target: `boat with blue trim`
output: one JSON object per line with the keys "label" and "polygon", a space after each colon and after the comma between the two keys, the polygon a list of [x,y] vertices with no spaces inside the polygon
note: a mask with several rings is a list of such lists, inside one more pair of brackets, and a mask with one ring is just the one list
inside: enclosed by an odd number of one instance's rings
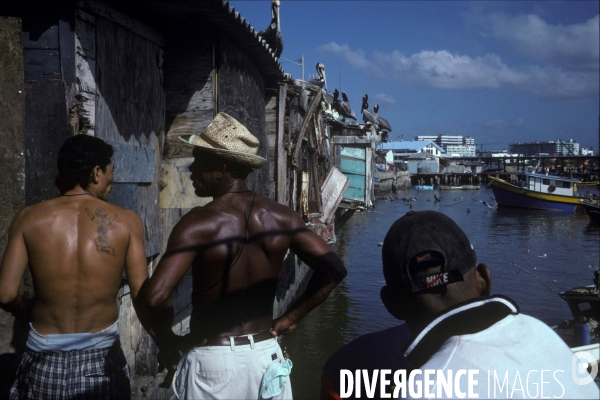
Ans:
{"label": "boat with blue trim", "polygon": [[581,183],[579,179],[524,171],[516,174],[517,180],[514,184],[505,180],[495,177],[490,176],[490,184],[496,200],[499,206],[507,206],[574,213],[583,211],[582,206],[581,197],[576,196],[577,184]]}

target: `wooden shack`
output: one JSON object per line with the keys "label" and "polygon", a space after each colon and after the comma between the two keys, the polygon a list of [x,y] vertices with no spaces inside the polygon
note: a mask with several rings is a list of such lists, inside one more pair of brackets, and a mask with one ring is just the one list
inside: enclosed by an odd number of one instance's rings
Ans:
{"label": "wooden shack", "polygon": [[[67,137],[79,134],[94,135],[114,146],[115,182],[110,202],[135,210],[143,220],[148,268],[151,274],[163,252],[172,226],[188,211],[211,200],[196,197],[189,182],[190,147],[182,146],[177,136],[201,132],[218,112],[225,111],[242,122],[260,140],[259,154],[269,160],[265,166],[248,177],[249,187],[298,211],[312,229],[331,242],[335,240],[335,230],[351,215],[342,210],[371,205],[370,180],[365,176],[363,199],[343,199],[351,180],[344,176],[344,148],[366,148],[364,162],[367,175],[377,135],[364,126],[346,127],[332,116],[327,93],[316,86],[286,76],[271,48],[257,35],[257,31],[224,0],[187,1],[183,0],[158,1],[136,0],[125,2],[104,0],[48,2],[24,1],[0,4],[0,135],[4,173],[0,179],[0,252],[4,252],[8,225],[21,207],[58,196],[55,186],[57,151]],[[132,375],[156,375],[156,347],[136,319],[125,279],[119,296],[121,340]],[[301,293],[309,275],[305,266],[291,253],[285,261],[275,304],[275,314],[279,314]],[[21,328],[10,315],[0,311],[0,357],[22,350],[28,327]],[[191,276],[185,276],[174,297],[176,312],[174,332],[186,332],[191,305]],[[22,290],[33,291],[30,279],[26,278]],[[0,368],[12,368],[14,364],[4,363]]]}

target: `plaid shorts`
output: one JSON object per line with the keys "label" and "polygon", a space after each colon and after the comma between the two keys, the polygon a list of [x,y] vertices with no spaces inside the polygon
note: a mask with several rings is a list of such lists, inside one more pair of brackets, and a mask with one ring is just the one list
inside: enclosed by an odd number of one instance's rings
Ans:
{"label": "plaid shorts", "polygon": [[17,371],[17,376],[10,393],[10,400],[27,399],[42,399],[46,400],[61,399],[129,399],[131,396],[129,374],[127,363],[119,342],[117,339],[112,346],[107,348],[64,352],[38,352],[27,350],[23,355]]}

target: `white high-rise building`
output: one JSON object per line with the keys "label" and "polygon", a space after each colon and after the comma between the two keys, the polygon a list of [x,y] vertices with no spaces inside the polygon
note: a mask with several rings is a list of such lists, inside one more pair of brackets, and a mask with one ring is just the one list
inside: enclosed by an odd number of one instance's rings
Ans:
{"label": "white high-rise building", "polygon": [[449,157],[475,157],[476,146],[474,138],[469,136],[455,135],[418,135],[415,139],[420,141],[423,140],[428,140],[432,141],[445,150],[446,156]]}

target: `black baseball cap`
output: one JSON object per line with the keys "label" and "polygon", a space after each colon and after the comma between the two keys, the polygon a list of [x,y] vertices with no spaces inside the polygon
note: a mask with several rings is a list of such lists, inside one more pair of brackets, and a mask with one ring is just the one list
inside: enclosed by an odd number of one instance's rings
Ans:
{"label": "black baseball cap", "polygon": [[[464,274],[476,266],[476,254],[467,236],[453,220],[444,214],[434,211],[422,211],[418,212],[410,211],[402,217],[396,220],[389,230],[385,238],[382,250],[383,270],[387,285],[405,291],[416,292],[464,280]],[[441,271],[428,275],[419,272],[434,266],[442,266]]]}

